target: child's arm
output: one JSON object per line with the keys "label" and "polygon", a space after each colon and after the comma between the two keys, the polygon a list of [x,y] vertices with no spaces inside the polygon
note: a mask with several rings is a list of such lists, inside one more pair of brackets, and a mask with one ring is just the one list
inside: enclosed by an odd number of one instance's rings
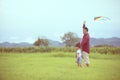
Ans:
{"label": "child's arm", "polygon": [[76,53],[76,62],[77,64],[78,57],[78,53]]}
{"label": "child's arm", "polygon": [[76,56],[77,55],[76,59],[78,59],[79,54],[77,52]]}

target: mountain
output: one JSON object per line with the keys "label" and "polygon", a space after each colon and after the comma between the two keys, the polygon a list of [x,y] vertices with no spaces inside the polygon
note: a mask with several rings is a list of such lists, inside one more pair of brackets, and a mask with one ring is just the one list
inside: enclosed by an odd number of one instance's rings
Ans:
{"label": "mountain", "polygon": [[26,42],[16,43],[2,42],[4,43],[0,43],[0,47],[31,47],[33,45],[31,44]]}
{"label": "mountain", "polygon": [[113,37],[111,38],[91,38],[90,42],[91,46],[102,45],[114,45],[112,46],[120,47],[120,38]]}
{"label": "mountain", "polygon": [[[2,43],[0,43],[0,47],[32,47],[33,45],[33,44],[25,42],[17,43],[4,42]],[[49,46],[56,47],[62,47],[66,45],[62,43],[61,43],[58,41],[49,40]]]}
{"label": "mountain", "polygon": [[58,41],[49,40],[49,46],[58,47],[64,47],[66,45]]}
{"label": "mountain", "polygon": [[[120,47],[120,38],[114,37],[110,38],[91,38],[90,40],[90,44],[91,46],[102,45],[112,45],[116,47]],[[31,47],[34,45],[26,42],[16,43],[2,42],[4,43],[0,43],[0,47]],[[49,46],[58,47],[64,47],[65,45],[65,44],[58,41],[49,40]]]}

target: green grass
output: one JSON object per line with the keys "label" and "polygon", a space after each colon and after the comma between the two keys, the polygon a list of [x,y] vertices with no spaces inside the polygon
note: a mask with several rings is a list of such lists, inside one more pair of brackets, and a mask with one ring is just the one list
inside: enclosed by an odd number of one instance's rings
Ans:
{"label": "green grass", "polygon": [[56,52],[52,52],[50,53],[32,53],[28,54],[20,53],[11,53],[7,54],[3,53],[0,54],[0,80],[119,80],[120,78],[120,55],[114,55],[108,54],[110,55],[100,54],[90,54],[90,60],[91,64],[89,68],[86,67],[83,61],[83,68],[80,68],[76,65],[75,60],[75,53],[70,53]]}

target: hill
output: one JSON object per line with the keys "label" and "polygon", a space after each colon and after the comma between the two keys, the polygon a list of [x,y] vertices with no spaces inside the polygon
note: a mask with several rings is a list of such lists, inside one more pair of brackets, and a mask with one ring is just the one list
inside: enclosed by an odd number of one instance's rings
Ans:
{"label": "hill", "polygon": [[[112,45],[116,47],[120,47],[120,38],[112,37],[114,38],[91,38],[90,41],[91,46],[102,45]],[[33,45],[33,44],[25,42],[17,43],[3,42],[4,43],[0,43],[0,47],[32,47]],[[64,47],[65,45],[65,44],[58,41],[50,40],[49,41],[49,46],[58,47]]]}

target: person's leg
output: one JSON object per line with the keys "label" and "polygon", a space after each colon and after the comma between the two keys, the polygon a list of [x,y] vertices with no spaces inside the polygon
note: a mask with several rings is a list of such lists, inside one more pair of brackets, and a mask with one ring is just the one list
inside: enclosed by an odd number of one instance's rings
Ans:
{"label": "person's leg", "polygon": [[84,64],[86,62],[85,58],[85,54],[83,50],[82,55],[82,57],[84,61]]}
{"label": "person's leg", "polygon": [[78,64],[80,65],[78,66],[82,68],[82,64]]}
{"label": "person's leg", "polygon": [[77,62],[76,60],[78,67],[79,65],[79,58],[77,58]]}
{"label": "person's leg", "polygon": [[89,54],[88,53],[83,51],[83,53],[82,53],[84,61],[87,67],[91,66],[90,65],[89,58]]}
{"label": "person's leg", "polygon": [[88,67],[91,65],[87,64],[85,65]]}
{"label": "person's leg", "polygon": [[90,54],[86,53],[86,66],[89,67],[90,66],[89,55]]}
{"label": "person's leg", "polygon": [[83,68],[82,67],[82,57],[79,57],[79,67]]}

